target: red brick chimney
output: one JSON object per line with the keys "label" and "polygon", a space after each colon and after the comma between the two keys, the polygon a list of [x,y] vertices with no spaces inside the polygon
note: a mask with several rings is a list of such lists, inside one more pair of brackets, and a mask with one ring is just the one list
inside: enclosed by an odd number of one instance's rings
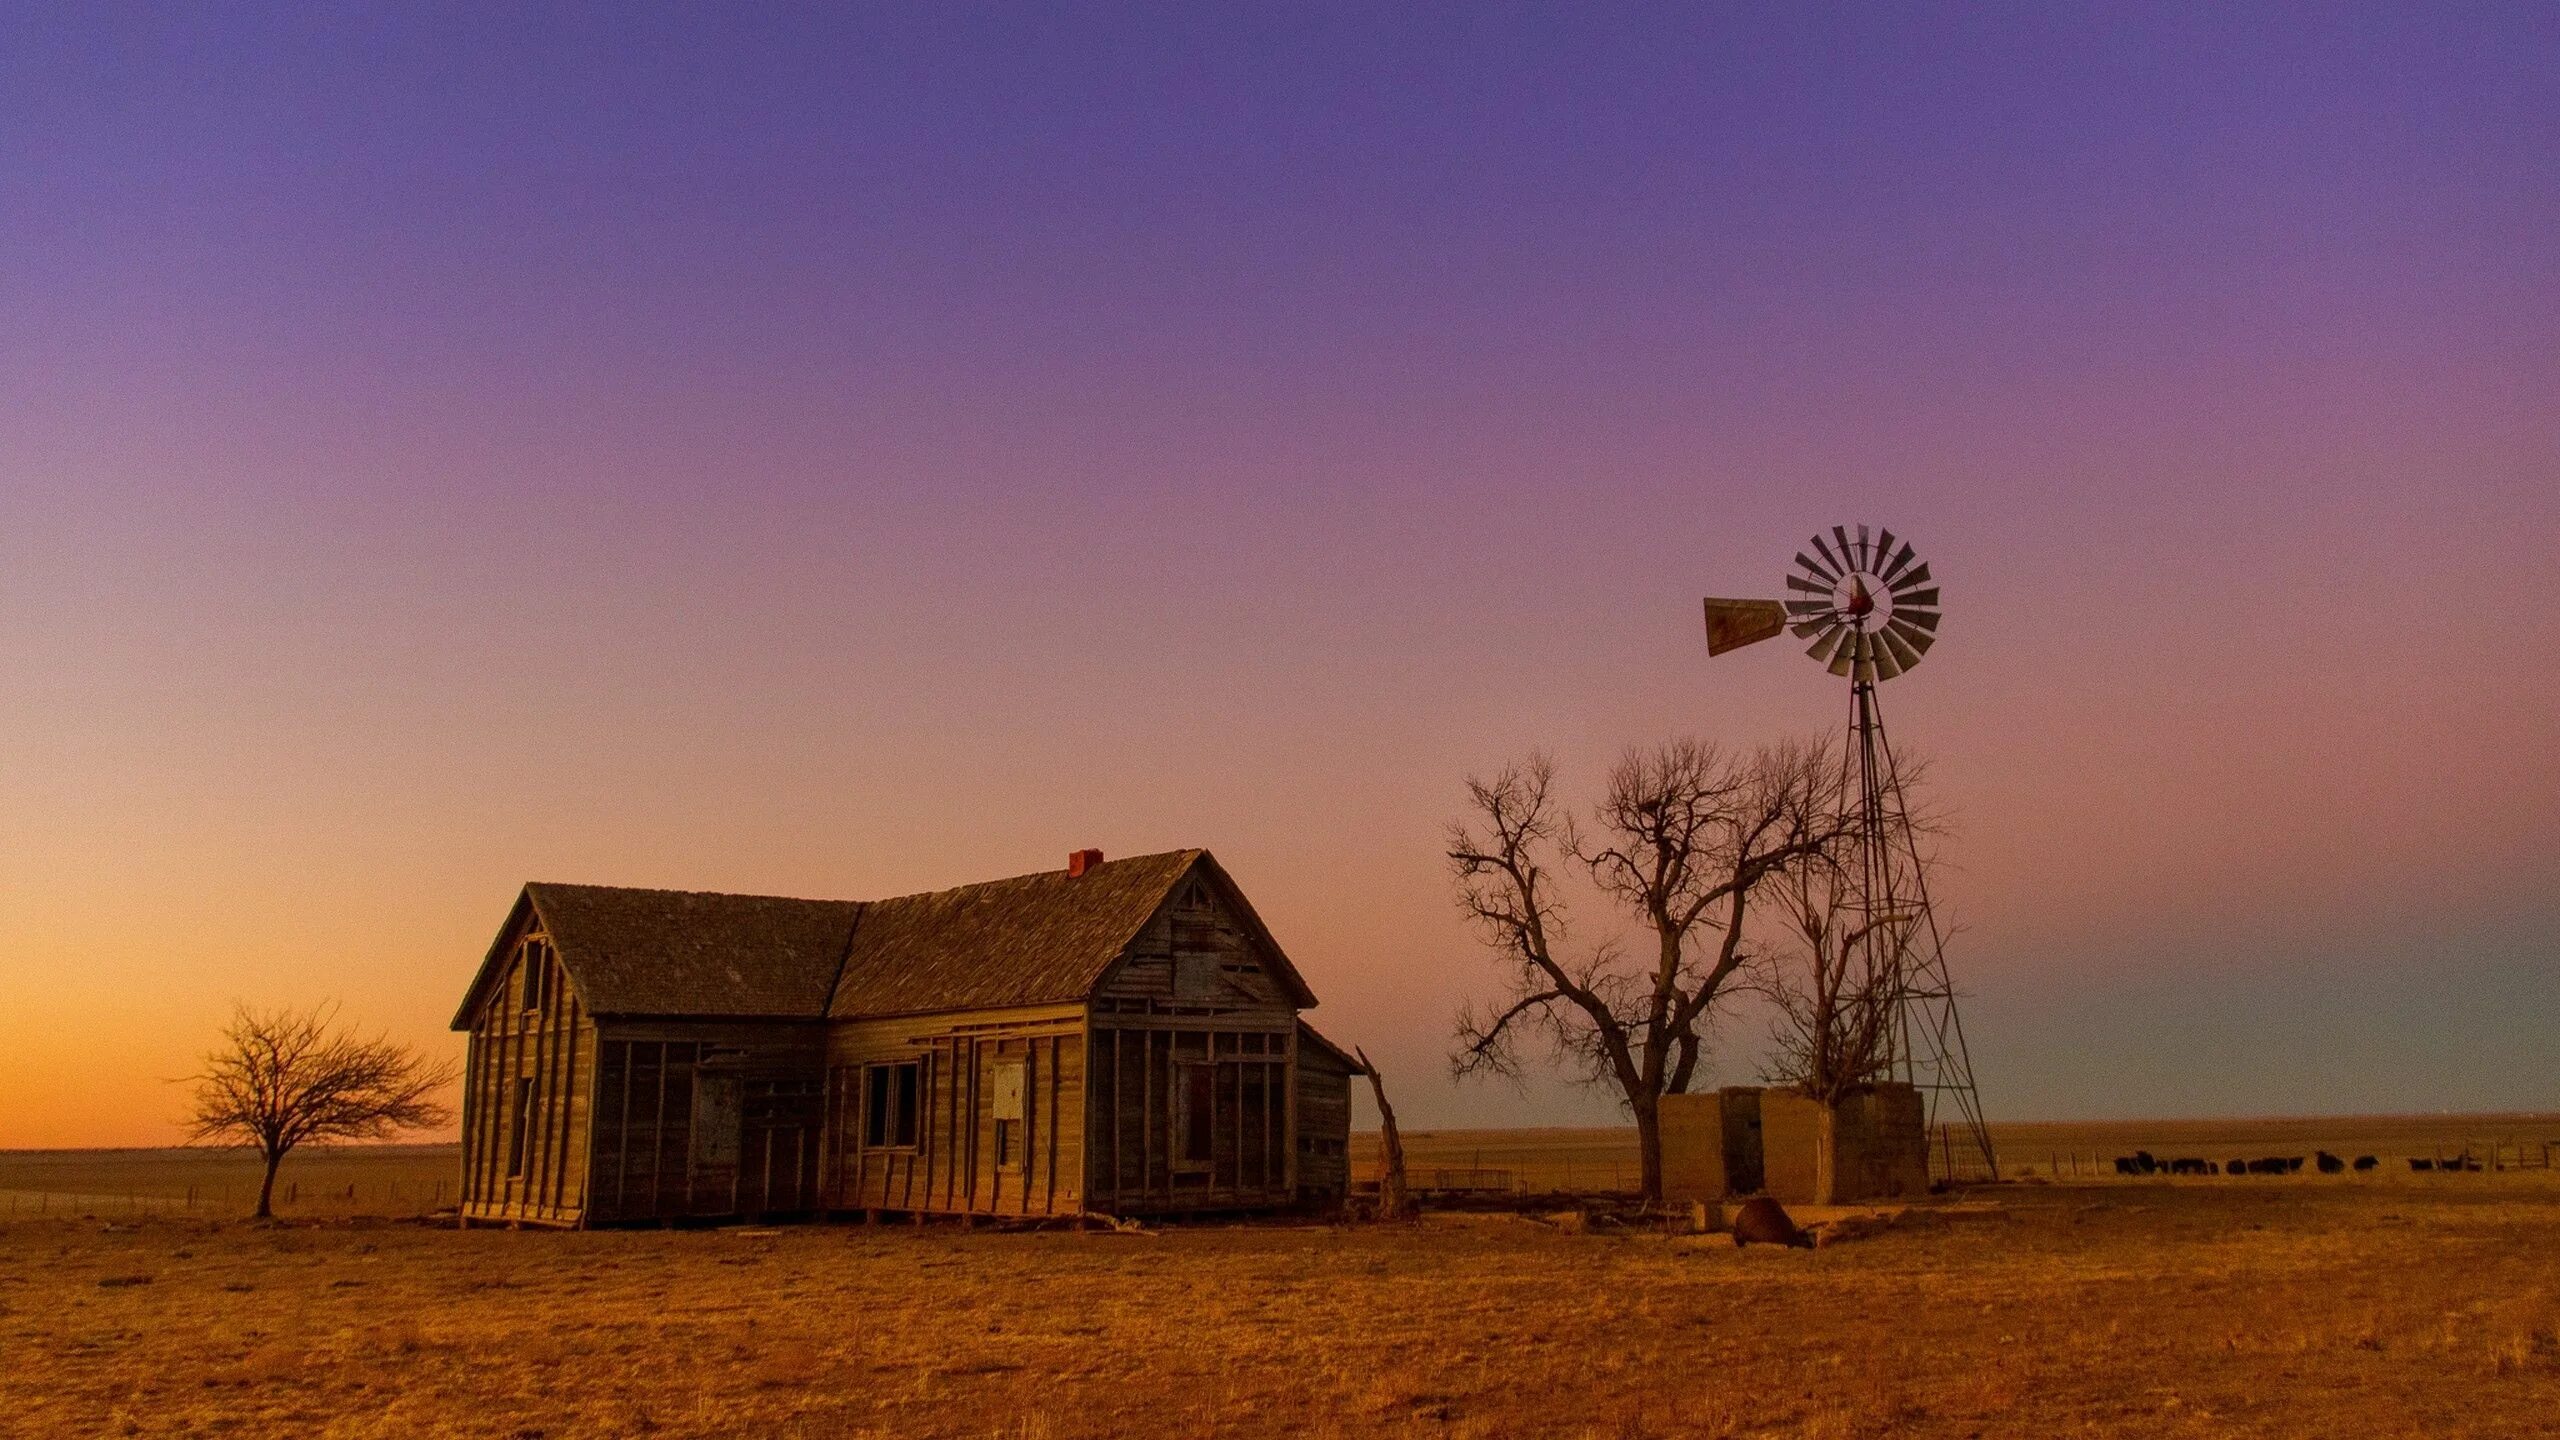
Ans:
{"label": "red brick chimney", "polygon": [[1078,878],[1102,864],[1104,860],[1103,852],[1099,849],[1087,848],[1070,852],[1067,864],[1067,873],[1070,878]]}

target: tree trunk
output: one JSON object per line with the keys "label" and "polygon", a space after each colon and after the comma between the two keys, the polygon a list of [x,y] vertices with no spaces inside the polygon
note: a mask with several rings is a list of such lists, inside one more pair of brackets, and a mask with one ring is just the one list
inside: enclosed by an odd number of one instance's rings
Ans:
{"label": "tree trunk", "polygon": [[1362,1051],[1355,1049],[1355,1056],[1368,1075],[1381,1119],[1382,1171],[1380,1182],[1380,1218],[1400,1220],[1410,1218],[1418,1211],[1408,1192],[1404,1159],[1394,1113],[1386,1097],[1380,1072]]}
{"label": "tree trunk", "polygon": [[1630,1098],[1637,1129],[1640,1154],[1639,1200],[1646,1206],[1658,1205],[1662,1196],[1662,1150],[1660,1129],[1659,1096]]}
{"label": "tree trunk", "polygon": [[1818,1100],[1813,1204],[1826,1206],[1839,1204],[1837,1104],[1836,1100]]}
{"label": "tree trunk", "polygon": [[272,1218],[271,1204],[274,1185],[282,1157],[280,1152],[265,1157],[263,1178],[253,1218],[260,1219]]}

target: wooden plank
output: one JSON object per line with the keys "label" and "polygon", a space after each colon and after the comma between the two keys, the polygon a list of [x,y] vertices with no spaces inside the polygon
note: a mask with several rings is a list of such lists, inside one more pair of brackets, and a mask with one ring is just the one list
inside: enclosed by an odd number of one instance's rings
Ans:
{"label": "wooden plank", "polygon": [[1154,1184],[1155,1123],[1154,1074],[1155,1031],[1142,1031],[1142,1105],[1140,1115],[1142,1147],[1142,1168],[1140,1190],[1142,1199],[1152,1195]]}
{"label": "wooden plank", "polygon": [[661,1218],[664,1210],[664,1151],[667,1080],[670,1044],[662,1040],[657,1043],[658,1059],[656,1079],[656,1091],[651,1140],[650,1197],[649,1218]]}
{"label": "wooden plank", "polygon": [[1284,1085],[1284,1118],[1282,1140],[1284,1187],[1294,1200],[1298,1188],[1299,1149],[1298,1145],[1297,1082],[1299,1061],[1297,1029],[1293,1026],[1285,1038]]}
{"label": "wooden plank", "polygon": [[480,1129],[485,1123],[479,1112],[477,1090],[483,1055],[483,1047],[476,1023],[467,1040],[464,1084],[462,1090],[462,1143],[458,1157],[459,1165],[457,1184],[460,1205],[466,1210],[475,1200],[472,1167],[473,1149]]}
{"label": "wooden plank", "polygon": [[[1049,1040],[1050,1060],[1047,1072],[1049,1085],[1049,1123],[1047,1131],[1047,1160],[1043,1208],[1044,1214],[1056,1210],[1056,1179],[1060,1153],[1059,1132],[1062,1127],[1061,1082],[1059,1069],[1064,1037],[1052,1035]],[[1085,1047],[1080,1046],[1080,1055]]]}
{"label": "wooden plank", "polygon": [[[535,1012],[534,1058],[536,1142],[528,1157],[524,1204],[529,1214],[544,1215],[553,1160],[552,1150],[557,1127],[555,1118],[557,1037],[548,1012],[547,991],[544,1006]],[[538,966],[528,964],[529,973],[541,974]]]}
{"label": "wooden plank", "polygon": [[965,1180],[962,1192],[962,1208],[968,1210],[978,1209],[980,1169],[980,1093],[982,1064],[977,1039],[970,1038],[958,1043],[966,1048],[966,1080],[958,1107],[966,1138],[962,1150],[965,1157]]}
{"label": "wooden plank", "polygon": [[561,1132],[550,1197],[551,1207],[556,1215],[567,1208],[567,1178],[572,1162],[573,1143],[576,1137],[575,1108],[579,1087],[577,1083],[578,1034],[572,1003],[564,1002],[561,1006],[564,1022],[560,1071],[562,1076],[559,1099]]}
{"label": "wooden plank", "polygon": [[[1118,1200],[1124,1169],[1123,1131],[1120,1104],[1125,1091],[1122,1072],[1125,1050],[1117,1030],[1093,1029],[1088,1032],[1085,1049],[1086,1107],[1088,1125],[1101,1106],[1108,1104],[1109,1160],[1106,1183],[1096,1187],[1088,1176],[1087,1193],[1099,1208],[1106,1208]],[[1105,1072],[1097,1059],[1109,1035],[1108,1049],[1112,1055],[1107,1092],[1102,1087]],[[1092,1131],[1087,1128],[1089,1151]]]}
{"label": "wooden plank", "polygon": [[[616,1127],[615,1217],[619,1219],[629,1216],[628,1193],[629,1162],[632,1150],[631,1083],[633,1041],[614,1042],[620,1053],[619,1098]],[[601,1053],[611,1053],[600,1046]]]}

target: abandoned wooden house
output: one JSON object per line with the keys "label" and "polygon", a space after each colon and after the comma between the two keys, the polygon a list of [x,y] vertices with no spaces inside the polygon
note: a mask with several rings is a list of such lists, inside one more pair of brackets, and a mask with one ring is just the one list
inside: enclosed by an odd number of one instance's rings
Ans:
{"label": "abandoned wooden house", "polygon": [[1130,1215],[1338,1206],[1348,1186],[1349,1085],[1360,1066],[1299,1018],[1316,1000],[1229,876],[1205,850],[1111,860],[1079,850],[1064,869],[883,901],[832,901],[540,883],[525,885],[473,980],[453,1025],[469,1034],[463,1113],[464,1221],[581,1225],[801,1214]]}

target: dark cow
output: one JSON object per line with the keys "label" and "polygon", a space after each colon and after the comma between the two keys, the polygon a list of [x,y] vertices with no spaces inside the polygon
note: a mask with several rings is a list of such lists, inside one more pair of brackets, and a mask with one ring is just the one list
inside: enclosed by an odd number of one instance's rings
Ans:
{"label": "dark cow", "polygon": [[2289,1173],[2289,1169],[2298,1168],[2300,1162],[2298,1158],[2294,1159],[2289,1167],[2286,1157],[2261,1157],[2247,1162],[2247,1173],[2254,1175],[2279,1175]]}
{"label": "dark cow", "polygon": [[2213,1161],[2194,1158],[2178,1158],[2169,1162],[2169,1171],[2174,1175],[2195,1175],[2210,1176],[2217,1173],[2217,1167]]}
{"label": "dark cow", "polygon": [[2378,1166],[2378,1158],[2372,1155],[2364,1155],[2356,1158],[2353,1164],[2354,1171],[2360,1174],[2372,1171]]}
{"label": "dark cow", "polygon": [[2324,1150],[2316,1152],[2315,1161],[2319,1173],[2332,1175],[2343,1173],[2346,1168],[2346,1161]]}
{"label": "dark cow", "polygon": [[1765,1195],[1747,1200],[1734,1217],[1731,1230],[1736,1248],[1742,1248],[1754,1243],[1779,1245],[1797,1248],[1814,1248],[1814,1239],[1796,1225],[1777,1201]]}
{"label": "dark cow", "polygon": [[2425,1173],[2432,1172],[2435,1168],[2435,1163],[2433,1159],[2424,1157],[2409,1157],[2407,1162],[2411,1171],[2418,1173]]}
{"label": "dark cow", "polygon": [[2224,1174],[2232,1176],[2244,1175],[2247,1171],[2249,1162],[2245,1159],[2236,1158],[2227,1162],[2224,1168]]}
{"label": "dark cow", "polygon": [[2164,1168],[2163,1164],[2147,1151],[2138,1151],[2130,1156],[2115,1157],[2115,1168],[2118,1175],[2135,1176],[2147,1176],[2158,1172]]}

